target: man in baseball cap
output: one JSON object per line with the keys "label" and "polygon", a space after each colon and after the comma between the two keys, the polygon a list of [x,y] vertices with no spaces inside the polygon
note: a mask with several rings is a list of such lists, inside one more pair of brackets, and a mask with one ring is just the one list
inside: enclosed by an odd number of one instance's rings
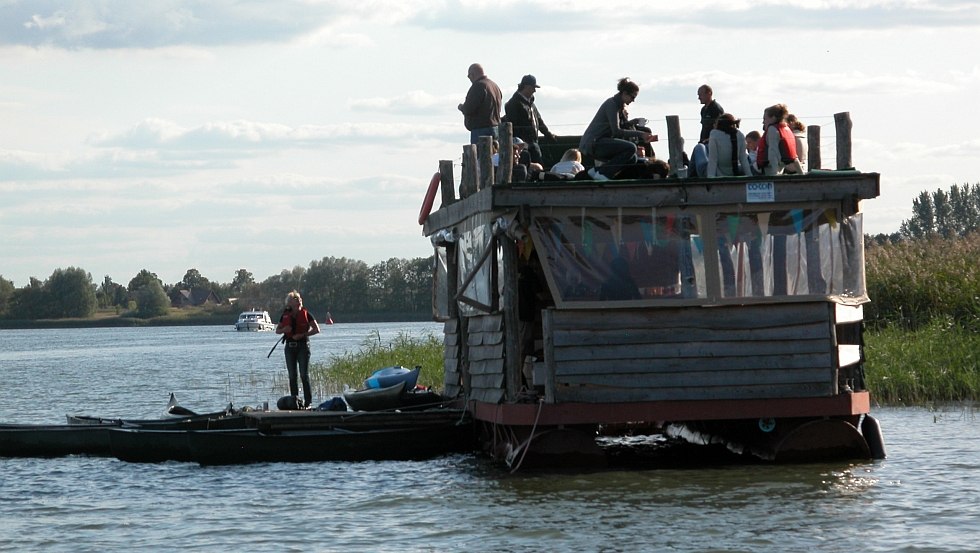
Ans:
{"label": "man in baseball cap", "polygon": [[538,143],[539,133],[552,140],[556,139],[543,120],[534,102],[534,95],[539,86],[535,77],[529,74],[524,76],[518,86],[517,90],[512,97],[505,105],[505,118],[512,123],[514,136],[526,142],[531,162],[541,163],[542,159],[541,149]]}

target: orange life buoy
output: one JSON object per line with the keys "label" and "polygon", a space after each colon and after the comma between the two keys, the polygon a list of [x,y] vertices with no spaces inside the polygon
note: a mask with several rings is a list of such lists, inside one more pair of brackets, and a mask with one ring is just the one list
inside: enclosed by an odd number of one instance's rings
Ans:
{"label": "orange life buoy", "polygon": [[420,210],[418,221],[420,225],[424,224],[433,206],[435,195],[441,180],[441,176],[440,172],[435,172],[430,182]]}

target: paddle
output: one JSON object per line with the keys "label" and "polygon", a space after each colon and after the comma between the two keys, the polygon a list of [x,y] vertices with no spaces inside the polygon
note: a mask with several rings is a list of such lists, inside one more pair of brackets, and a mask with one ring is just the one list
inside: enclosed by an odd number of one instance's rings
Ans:
{"label": "paddle", "polygon": [[267,358],[270,358],[273,352],[279,344],[284,342],[286,338],[284,334],[281,339],[278,340],[270,351],[267,356]]}

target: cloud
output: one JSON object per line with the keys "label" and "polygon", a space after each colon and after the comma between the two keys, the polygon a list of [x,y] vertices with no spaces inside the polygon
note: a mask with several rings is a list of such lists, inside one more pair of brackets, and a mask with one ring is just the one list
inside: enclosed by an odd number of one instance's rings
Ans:
{"label": "cloud", "polygon": [[447,95],[437,96],[421,90],[416,90],[390,97],[359,98],[349,101],[348,106],[354,111],[381,113],[386,113],[417,116],[438,114],[446,111],[448,106],[454,106],[462,100],[458,95]]}
{"label": "cloud", "polygon": [[310,33],[327,24],[339,13],[336,2],[307,2],[299,0],[280,0],[276,2],[216,0],[205,1],[157,0],[150,2],[132,2],[128,0],[16,0],[5,3],[0,21],[0,41],[10,44],[100,49],[127,48],[154,48],[178,45],[210,46],[285,41]]}
{"label": "cloud", "polygon": [[206,123],[196,127],[184,128],[166,120],[151,118],[145,120],[128,130],[118,133],[105,133],[93,137],[90,141],[95,146],[138,150],[145,149],[155,149],[176,152],[211,152],[225,150],[247,152],[272,148],[317,148],[332,144],[372,144],[382,141],[398,142],[431,139],[442,140],[456,137],[459,133],[458,127],[450,125],[415,125],[403,123],[344,123],[329,125],[302,125],[298,126],[242,120]]}
{"label": "cloud", "polygon": [[[821,30],[884,29],[910,27],[963,27],[980,23],[980,6],[965,0],[943,1],[931,0],[819,1],[801,0],[757,2],[711,0],[659,6],[655,9],[638,10],[635,0],[608,0],[602,3],[570,0],[506,0],[495,2],[480,0],[422,0],[397,2],[324,0],[232,1],[157,0],[149,3],[126,0],[9,0],[0,5],[0,44],[79,49],[157,48],[179,46],[219,46],[307,40],[337,46],[361,46],[372,43],[367,37],[373,28],[400,25],[497,36],[527,33],[526,26],[514,23],[520,21],[548,22],[534,27],[539,34],[598,29],[620,29],[634,25],[653,31],[683,25],[707,29],[765,29],[808,28]],[[606,31],[603,36],[614,37],[616,31]]]}

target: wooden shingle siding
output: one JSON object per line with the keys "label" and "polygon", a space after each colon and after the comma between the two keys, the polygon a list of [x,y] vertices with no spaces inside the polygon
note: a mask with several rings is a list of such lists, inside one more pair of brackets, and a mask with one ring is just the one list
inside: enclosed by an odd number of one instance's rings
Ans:
{"label": "wooden shingle siding", "polygon": [[552,310],[545,356],[549,371],[553,371],[555,401],[601,402],[718,399],[749,399],[828,396],[836,393],[837,348],[833,330],[834,306],[826,301],[771,305],[701,308],[609,310]]}
{"label": "wooden shingle siding", "polygon": [[459,396],[462,391],[462,378],[459,361],[459,329],[458,321],[454,319],[450,319],[444,323],[444,393],[447,397],[454,398]]}
{"label": "wooden shingle siding", "polygon": [[467,318],[466,355],[467,367],[470,377],[470,398],[487,402],[496,403],[501,401],[505,394],[503,344],[502,317],[499,313],[492,315],[481,315]]}

